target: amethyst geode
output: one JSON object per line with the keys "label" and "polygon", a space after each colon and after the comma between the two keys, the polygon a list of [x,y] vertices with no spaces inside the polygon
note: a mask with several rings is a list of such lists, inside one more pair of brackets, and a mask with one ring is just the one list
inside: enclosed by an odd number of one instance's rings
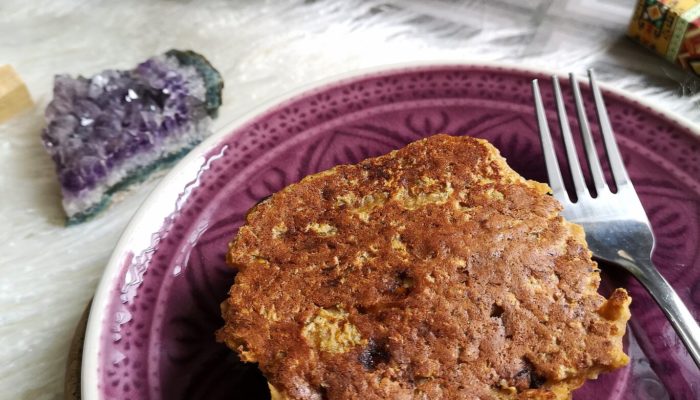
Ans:
{"label": "amethyst geode", "polygon": [[54,85],[54,97],[46,109],[47,126],[42,135],[44,146],[54,161],[62,188],[63,202],[69,224],[84,221],[108,206],[113,195],[147,178],[149,174],[173,163],[209,134],[208,128],[220,105],[223,82],[221,76],[203,56],[190,51],[171,50],[163,55],[150,58],[132,70],[106,70],[90,78],[56,75]]}

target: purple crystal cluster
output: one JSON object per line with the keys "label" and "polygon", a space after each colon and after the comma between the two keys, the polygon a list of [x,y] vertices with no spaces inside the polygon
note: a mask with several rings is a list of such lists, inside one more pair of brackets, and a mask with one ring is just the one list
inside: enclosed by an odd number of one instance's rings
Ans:
{"label": "purple crystal cluster", "polygon": [[[163,55],[154,57],[127,71],[106,70],[90,78],[59,75],[55,77],[54,96],[46,111],[47,126],[42,135],[45,147],[54,161],[61,185],[64,199],[63,204],[70,220],[84,220],[104,207],[113,193],[136,181],[141,180],[161,162],[186,152],[206,135],[210,115],[214,115],[220,103],[222,83],[220,76],[201,56],[191,52],[172,51]],[[214,105],[208,98],[219,99]],[[192,61],[196,56],[196,66]]]}

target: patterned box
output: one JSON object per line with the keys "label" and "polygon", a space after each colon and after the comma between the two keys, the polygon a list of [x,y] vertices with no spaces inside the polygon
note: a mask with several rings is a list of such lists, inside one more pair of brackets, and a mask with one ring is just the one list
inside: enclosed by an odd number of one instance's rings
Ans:
{"label": "patterned box", "polygon": [[700,76],[700,0],[639,0],[628,31],[629,36],[663,56],[670,61],[675,62],[695,74]]}

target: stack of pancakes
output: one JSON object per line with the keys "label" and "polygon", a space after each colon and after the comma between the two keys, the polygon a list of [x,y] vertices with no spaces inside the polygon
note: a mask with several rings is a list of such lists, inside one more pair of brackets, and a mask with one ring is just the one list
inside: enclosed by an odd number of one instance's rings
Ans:
{"label": "stack of pancakes", "polygon": [[308,177],[278,192],[252,209],[229,249],[228,262],[239,271],[229,297],[221,306],[226,324],[217,335],[245,361],[256,362],[270,384],[273,397],[291,399],[565,399],[586,380],[628,363],[621,346],[629,311],[630,297],[619,288],[607,300],[597,292],[600,277],[580,227],[560,217],[561,206],[549,193],[549,186],[522,178],[510,168],[492,145],[481,139],[438,135],[412,143],[400,150],[353,165],[343,165]]}

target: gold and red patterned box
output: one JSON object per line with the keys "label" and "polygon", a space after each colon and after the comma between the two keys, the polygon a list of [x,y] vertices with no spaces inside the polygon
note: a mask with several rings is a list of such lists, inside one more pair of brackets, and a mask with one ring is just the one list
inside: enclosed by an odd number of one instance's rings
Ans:
{"label": "gold and red patterned box", "polygon": [[700,0],[639,0],[628,31],[629,36],[663,56],[670,61],[675,62],[696,75],[700,75]]}

